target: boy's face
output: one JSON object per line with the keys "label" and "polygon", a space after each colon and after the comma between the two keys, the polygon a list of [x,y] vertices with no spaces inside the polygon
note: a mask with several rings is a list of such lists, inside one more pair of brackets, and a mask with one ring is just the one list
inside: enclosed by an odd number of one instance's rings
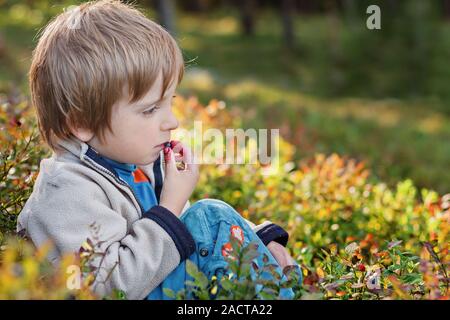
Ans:
{"label": "boy's face", "polygon": [[113,133],[105,129],[105,140],[102,144],[98,138],[91,135],[91,139],[80,139],[85,141],[102,155],[119,162],[140,165],[146,165],[155,161],[159,156],[160,151],[163,149],[163,144],[170,141],[171,131],[178,127],[178,122],[172,111],[172,99],[174,95],[176,87],[176,80],[172,84],[168,89],[163,100],[159,101],[162,91],[162,86],[163,82],[162,73],[160,73],[153,86],[141,100],[133,104],[128,103],[128,97],[124,97],[113,106],[112,112],[111,125]]}

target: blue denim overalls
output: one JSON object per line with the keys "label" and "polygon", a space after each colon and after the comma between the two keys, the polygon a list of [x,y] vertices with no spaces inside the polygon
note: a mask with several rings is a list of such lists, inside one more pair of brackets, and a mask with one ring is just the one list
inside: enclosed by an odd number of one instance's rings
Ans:
{"label": "blue denim overalls", "polygon": [[[258,250],[261,254],[256,260],[259,267],[261,267],[263,254],[266,254],[269,258],[268,264],[277,264],[271,253],[244,219],[229,205],[223,201],[212,199],[205,199],[196,202],[186,210],[180,218],[187,227],[194,239],[197,250],[189,258],[210,280],[215,274],[219,279],[227,270],[227,262],[223,254],[223,247],[230,242],[230,229],[237,226],[243,231],[243,243],[244,246],[255,241],[258,243]],[[163,293],[163,288],[168,288],[172,290],[176,293],[184,288],[185,280],[193,280],[188,274],[186,270],[186,263],[184,260],[163,282],[148,295],[147,299],[171,299]],[[292,289],[287,288],[280,290],[279,299],[291,299],[295,296]],[[277,272],[282,275],[281,267],[277,267]],[[302,282],[301,273],[299,271],[300,277],[299,281]],[[287,278],[283,274],[282,281]],[[300,271],[300,266],[296,266],[297,270]]]}

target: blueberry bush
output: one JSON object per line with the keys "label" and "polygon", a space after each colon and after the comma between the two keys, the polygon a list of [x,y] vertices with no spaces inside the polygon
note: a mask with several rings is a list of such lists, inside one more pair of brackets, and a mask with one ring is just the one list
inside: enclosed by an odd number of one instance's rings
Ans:
{"label": "blueberry bush", "polygon": [[[295,147],[281,138],[279,146],[279,169],[277,174],[267,175],[267,165],[202,165],[200,181],[192,197],[192,202],[204,198],[217,198],[228,202],[246,218],[258,223],[268,219],[284,227],[290,234],[288,249],[302,269],[302,286],[298,285],[299,276],[288,267],[285,271],[288,280],[284,282],[252,282],[250,270],[262,272],[254,263],[255,251],[253,245],[242,248],[235,243],[228,274],[220,279],[205,277],[193,264],[188,264],[188,271],[192,278],[183,292],[165,292],[175,298],[218,299],[274,299],[281,288],[292,288],[296,294],[295,299],[449,299],[449,253],[450,194],[439,194],[432,190],[418,189],[410,179],[401,181],[393,188],[373,176],[365,163],[339,154],[317,154],[313,157],[294,162]],[[45,258],[50,246],[36,248],[28,241],[14,234],[17,217],[30,194],[39,171],[39,161],[52,154],[40,140],[32,109],[26,96],[17,94],[0,95],[0,299],[116,299],[127,298],[119,290],[110,297],[96,297],[89,288],[96,271],[89,266],[89,259],[95,252],[95,239],[86,239],[77,255],[64,257],[58,265],[50,265]],[[240,116],[227,108],[224,102],[212,99],[205,107],[194,97],[177,97],[173,103],[182,128],[190,129],[195,120],[201,120],[204,128],[241,128]],[[73,264],[81,266],[82,274],[78,289],[68,289],[71,273],[66,269]],[[271,272],[271,265],[264,271]]]}

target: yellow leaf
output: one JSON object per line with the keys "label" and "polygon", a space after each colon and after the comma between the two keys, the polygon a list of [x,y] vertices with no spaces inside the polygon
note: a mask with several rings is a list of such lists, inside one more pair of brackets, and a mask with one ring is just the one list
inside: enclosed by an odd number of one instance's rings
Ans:
{"label": "yellow leaf", "polygon": [[320,278],[324,278],[325,276],[325,274],[322,268],[321,267],[317,267],[316,270],[316,272]]}

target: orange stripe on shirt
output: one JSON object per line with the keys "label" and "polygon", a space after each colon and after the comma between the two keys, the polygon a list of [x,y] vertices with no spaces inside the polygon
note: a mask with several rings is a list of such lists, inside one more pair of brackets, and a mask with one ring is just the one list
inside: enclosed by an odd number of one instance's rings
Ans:
{"label": "orange stripe on shirt", "polygon": [[143,182],[148,182],[149,180],[142,170],[140,169],[136,169],[132,174],[134,178],[134,182],[136,183]]}

